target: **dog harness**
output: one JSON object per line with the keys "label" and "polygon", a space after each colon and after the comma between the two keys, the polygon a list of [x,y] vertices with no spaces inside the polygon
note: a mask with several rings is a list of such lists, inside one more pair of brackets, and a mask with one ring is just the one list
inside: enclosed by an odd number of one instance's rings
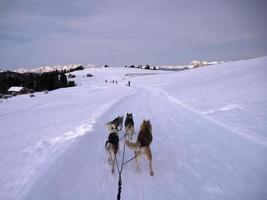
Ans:
{"label": "dog harness", "polygon": [[126,126],[127,126],[131,124],[134,125],[134,122],[132,117],[128,117],[128,119],[126,116],[125,125]]}
{"label": "dog harness", "polygon": [[118,133],[113,132],[115,133],[110,133],[107,142],[106,140],[105,148],[109,142],[110,143],[113,144],[116,148],[117,149],[118,149],[119,139],[118,135],[116,134]]}

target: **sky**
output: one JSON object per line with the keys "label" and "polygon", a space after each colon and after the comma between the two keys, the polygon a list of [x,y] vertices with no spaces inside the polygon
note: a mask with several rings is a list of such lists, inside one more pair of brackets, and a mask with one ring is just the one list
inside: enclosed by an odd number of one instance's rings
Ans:
{"label": "sky", "polygon": [[122,66],[134,64],[167,65],[187,64],[194,60],[234,60],[265,56],[267,55],[267,0],[261,0],[74,0],[0,0],[0,69],[10,69],[62,64],[87,64],[91,63],[99,65]]}

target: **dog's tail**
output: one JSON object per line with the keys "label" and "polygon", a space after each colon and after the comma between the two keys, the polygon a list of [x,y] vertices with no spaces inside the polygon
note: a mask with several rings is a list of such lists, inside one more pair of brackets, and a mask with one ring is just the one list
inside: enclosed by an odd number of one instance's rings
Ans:
{"label": "dog's tail", "polygon": [[141,142],[136,141],[138,142],[133,143],[129,141],[126,139],[125,142],[126,145],[130,148],[134,150],[136,150],[140,149],[141,144],[139,143]]}

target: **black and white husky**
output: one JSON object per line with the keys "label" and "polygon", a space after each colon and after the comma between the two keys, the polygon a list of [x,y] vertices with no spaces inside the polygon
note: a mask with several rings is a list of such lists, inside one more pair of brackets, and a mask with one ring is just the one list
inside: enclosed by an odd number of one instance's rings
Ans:
{"label": "black and white husky", "polygon": [[112,124],[108,127],[109,131],[109,134],[108,139],[105,144],[105,147],[108,153],[108,161],[111,165],[112,167],[112,171],[111,169],[112,174],[114,173],[114,169],[116,156],[117,153],[119,148],[119,142],[118,131],[117,127],[113,124]]}
{"label": "black and white husky", "polygon": [[106,123],[106,125],[109,129],[109,126],[114,125],[117,130],[118,128],[118,131],[121,131],[123,122],[123,116],[119,116],[117,117],[113,120],[109,122]]}

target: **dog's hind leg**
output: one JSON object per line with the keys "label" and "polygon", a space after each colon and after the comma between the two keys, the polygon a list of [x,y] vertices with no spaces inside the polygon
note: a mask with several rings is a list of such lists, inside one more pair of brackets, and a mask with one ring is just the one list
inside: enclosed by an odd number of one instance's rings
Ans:
{"label": "dog's hind leg", "polygon": [[133,133],[132,129],[128,129],[127,132],[127,139],[131,141],[132,141],[132,137]]}
{"label": "dog's hind leg", "polygon": [[111,154],[111,160],[112,170],[111,171],[113,175],[114,173],[115,169],[114,171],[115,161],[115,155],[113,151]]}
{"label": "dog's hind leg", "polygon": [[108,152],[108,163],[111,164],[112,158],[111,159],[111,154],[112,153]]}
{"label": "dog's hind leg", "polygon": [[141,172],[139,163],[140,161],[141,153],[140,152],[135,150],[134,152],[136,156],[137,155],[135,158],[136,167],[138,168],[136,168],[138,172]]}
{"label": "dog's hind leg", "polygon": [[126,137],[129,141],[130,139],[130,134],[128,130],[126,132]]}
{"label": "dog's hind leg", "polygon": [[132,140],[134,132],[134,127],[132,127],[130,133],[130,140]]}
{"label": "dog's hind leg", "polygon": [[152,155],[150,147],[147,147],[146,150],[145,154],[147,157],[149,164],[150,177],[151,176],[155,175],[154,174],[152,166]]}
{"label": "dog's hind leg", "polygon": [[150,172],[150,176],[153,176],[154,174],[152,167],[152,160],[150,160],[149,163]]}

